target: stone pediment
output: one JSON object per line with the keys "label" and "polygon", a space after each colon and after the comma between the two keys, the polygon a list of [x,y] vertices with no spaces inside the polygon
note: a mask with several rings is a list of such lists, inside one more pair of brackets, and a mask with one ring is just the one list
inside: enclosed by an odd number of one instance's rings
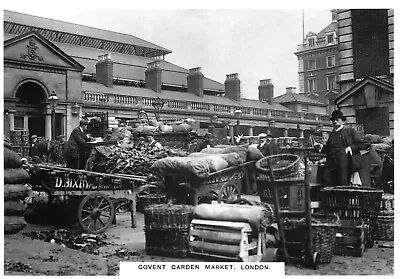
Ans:
{"label": "stone pediment", "polygon": [[52,43],[36,32],[32,30],[31,32],[15,37],[4,42],[4,57],[5,67],[7,62],[14,63],[40,66],[61,69],[65,69],[77,71],[82,71],[84,67]]}

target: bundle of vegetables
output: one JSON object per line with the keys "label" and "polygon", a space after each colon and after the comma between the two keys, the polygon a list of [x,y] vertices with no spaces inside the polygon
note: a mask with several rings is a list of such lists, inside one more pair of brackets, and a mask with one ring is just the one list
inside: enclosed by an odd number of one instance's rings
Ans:
{"label": "bundle of vegetables", "polygon": [[160,150],[152,150],[146,149],[142,150],[138,150],[133,147],[115,146],[100,146],[95,148],[97,149],[96,159],[93,164],[93,171],[108,173],[128,174],[146,176],[157,176],[157,171],[149,169],[156,160],[168,157],[184,157],[188,155],[188,152],[182,149],[165,147]]}

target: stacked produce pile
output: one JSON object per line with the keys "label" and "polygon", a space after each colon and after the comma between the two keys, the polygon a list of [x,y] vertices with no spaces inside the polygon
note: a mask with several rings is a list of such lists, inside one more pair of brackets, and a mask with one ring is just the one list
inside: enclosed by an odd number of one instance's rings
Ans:
{"label": "stacked produce pile", "polygon": [[132,146],[115,145],[117,146],[99,146],[95,148],[97,152],[94,156],[96,157],[93,164],[93,171],[107,173],[111,173],[128,174],[146,176],[150,174],[156,175],[157,174],[156,170],[151,171],[150,168],[155,161],[169,156],[178,157],[183,157],[188,155],[187,151],[180,149],[166,147],[160,150],[153,150],[149,149],[139,150]]}
{"label": "stacked produce pile", "polygon": [[[22,162],[20,156],[8,148],[4,148],[4,230],[5,234],[13,234],[18,232],[24,228],[27,224],[23,216],[26,208],[22,201],[28,196],[31,189],[26,183],[29,179],[29,175],[22,167]],[[4,145],[8,147],[10,145],[6,144]]]}
{"label": "stacked produce pile", "polygon": [[247,145],[227,146],[221,146],[206,148],[199,152],[192,153],[185,157],[167,157],[157,160],[152,166],[151,170],[157,170],[162,173],[175,172],[181,172],[190,174],[202,178],[206,178],[212,173],[223,169],[241,164],[250,161],[257,160],[263,157],[262,153],[255,147],[245,144]]}

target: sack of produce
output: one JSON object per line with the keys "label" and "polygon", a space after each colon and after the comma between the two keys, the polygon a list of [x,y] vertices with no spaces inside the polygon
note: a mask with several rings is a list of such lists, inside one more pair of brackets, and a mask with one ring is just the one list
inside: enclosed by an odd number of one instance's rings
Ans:
{"label": "sack of produce", "polygon": [[[208,161],[207,157],[199,157],[197,158],[187,158],[188,160],[187,166],[189,172],[200,178],[205,178],[209,176],[210,172],[210,163],[212,163]],[[215,164],[213,167],[217,167]]]}
{"label": "sack of produce", "polygon": [[158,127],[146,125],[147,126],[143,126],[143,128],[142,132],[145,133],[151,133],[149,134],[156,132],[158,129]]}
{"label": "sack of produce", "polygon": [[254,160],[258,161],[260,159],[264,157],[262,153],[256,146],[250,145],[249,144],[248,148],[246,160],[248,161],[252,161]]}
{"label": "sack of produce", "polygon": [[10,168],[20,168],[22,165],[21,157],[15,152],[6,148],[4,148],[4,167],[5,169]]}
{"label": "sack of produce", "polygon": [[13,200],[15,201],[6,201],[4,204],[4,215],[9,216],[22,216],[24,213],[26,209],[26,207],[21,201],[17,201]]}
{"label": "sack of produce", "polygon": [[378,135],[366,134],[364,136],[364,142],[369,143],[381,143],[382,141],[381,136]]}
{"label": "sack of produce", "polygon": [[23,216],[4,216],[4,233],[7,234],[14,234],[18,232],[27,226],[27,224]]}
{"label": "sack of produce", "polygon": [[222,154],[224,149],[226,148],[222,148],[208,147],[210,148],[205,148],[200,151],[200,153],[213,154]]}
{"label": "sack of produce", "polygon": [[393,143],[394,137],[395,136],[387,136],[389,137],[384,137],[382,140],[383,143],[390,145]]}
{"label": "sack of produce", "polygon": [[4,183],[7,184],[15,184],[24,183],[28,181],[29,181],[29,174],[22,168],[18,168],[14,169],[4,169]]}
{"label": "sack of produce", "polygon": [[377,144],[372,144],[372,147],[376,149],[375,150],[379,152],[383,152],[390,149],[391,147],[390,145],[383,143],[375,143]]}
{"label": "sack of produce", "polygon": [[225,154],[226,154],[230,153],[235,152],[239,154],[239,162],[242,163],[246,162],[247,153],[248,147],[250,145],[246,144],[244,145],[239,145],[228,147],[223,149],[222,153]]}
{"label": "sack of produce", "polygon": [[215,204],[207,204],[203,203],[195,207],[194,213],[194,217],[200,219],[221,221],[240,222],[246,222],[250,224],[252,228],[258,231],[263,227],[264,228],[270,224],[271,216],[272,212],[267,211],[264,207],[260,206],[237,205],[235,204],[225,204],[221,203]]}
{"label": "sack of produce", "polygon": [[182,171],[184,172],[188,170],[187,164],[188,160],[186,157],[165,157],[154,162],[151,168],[157,170],[162,173],[174,172],[178,172]]}
{"label": "sack of produce", "polygon": [[149,123],[151,126],[158,127],[164,124],[162,123],[164,122],[159,121],[155,120],[157,119],[153,119],[149,121]]}
{"label": "sack of produce", "polygon": [[173,132],[173,127],[169,125],[163,125],[159,126],[159,128],[160,132],[165,133],[169,133]]}
{"label": "sack of produce", "polygon": [[227,161],[223,159],[221,155],[215,154],[216,155],[211,155],[204,157],[198,157],[192,160],[192,163],[194,160],[198,160],[206,162],[208,165],[210,172],[213,172],[218,171],[224,169],[228,167],[228,163]]}
{"label": "sack of produce", "polygon": [[31,189],[28,185],[24,184],[5,184],[4,187],[4,199],[5,201],[16,200],[21,200],[25,199],[25,197],[29,196]]}

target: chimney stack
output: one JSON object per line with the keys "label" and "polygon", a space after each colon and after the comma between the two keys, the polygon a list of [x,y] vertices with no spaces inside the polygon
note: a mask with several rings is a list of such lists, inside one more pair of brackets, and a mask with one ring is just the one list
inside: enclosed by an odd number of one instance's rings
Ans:
{"label": "chimney stack", "polygon": [[200,97],[204,97],[204,75],[202,74],[201,67],[199,67],[195,68],[189,69],[189,73],[187,77],[187,91],[196,95]]}
{"label": "chimney stack", "polygon": [[333,10],[329,10],[331,11],[332,21],[333,22],[337,22],[338,10],[339,9],[331,9]]}
{"label": "chimney stack", "polygon": [[271,79],[263,79],[265,80],[260,80],[260,84],[258,88],[259,92],[259,100],[262,101],[266,101],[270,104],[274,103],[273,102],[274,96],[274,87],[272,83]]}
{"label": "chimney stack", "polygon": [[240,96],[240,80],[238,77],[238,73],[232,73],[234,74],[230,74],[226,75],[225,88],[225,95],[228,97],[237,101],[240,101],[241,97]]}
{"label": "chimney stack", "polygon": [[161,76],[162,70],[160,67],[160,61],[155,61],[153,62],[147,63],[147,68],[145,72],[145,80],[146,88],[151,89],[156,92],[161,93],[161,89],[162,81]]}
{"label": "chimney stack", "polygon": [[296,87],[286,87],[286,93],[296,93]]}
{"label": "chimney stack", "polygon": [[96,82],[104,85],[111,88],[113,87],[113,63],[111,59],[111,54],[106,54],[98,56],[98,60],[96,64]]}

